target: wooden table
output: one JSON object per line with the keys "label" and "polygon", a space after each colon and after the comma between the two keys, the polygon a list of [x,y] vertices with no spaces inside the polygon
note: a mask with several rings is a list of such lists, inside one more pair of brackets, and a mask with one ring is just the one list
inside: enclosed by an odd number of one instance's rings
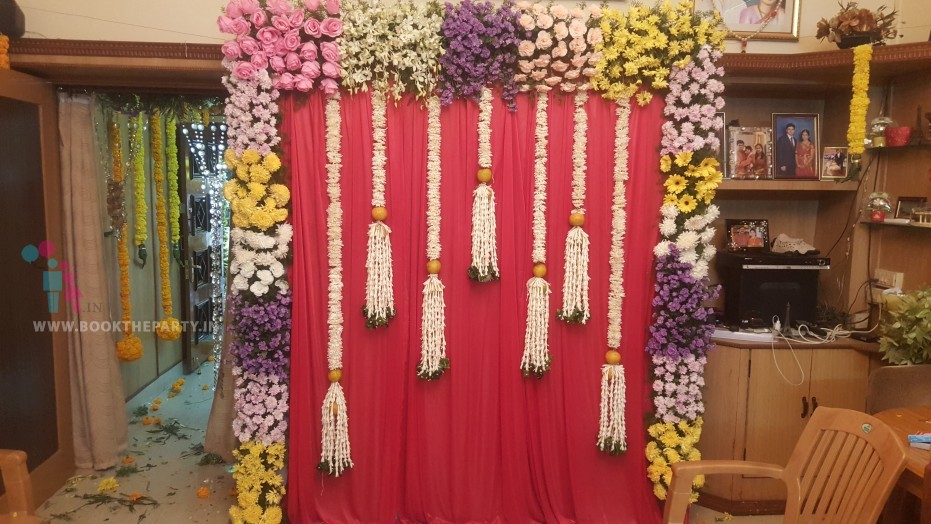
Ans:
{"label": "wooden table", "polygon": [[[921,519],[921,524],[931,524],[931,451],[908,446],[906,468],[899,479],[898,485],[922,500]],[[922,432],[931,432],[931,406],[895,408],[877,413],[874,416],[890,426],[903,440],[907,446],[907,435]]]}

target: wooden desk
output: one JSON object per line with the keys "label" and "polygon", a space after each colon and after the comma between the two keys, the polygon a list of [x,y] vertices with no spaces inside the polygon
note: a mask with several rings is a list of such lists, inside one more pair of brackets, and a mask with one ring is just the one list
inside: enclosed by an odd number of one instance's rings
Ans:
{"label": "wooden desk", "polygon": [[[899,486],[916,496],[922,501],[921,524],[931,524],[931,451],[915,448],[908,446],[906,468],[898,482]],[[919,407],[907,407],[891,409],[877,413],[873,415],[888,425],[907,443],[907,435],[922,432],[931,432],[931,406],[921,406]]]}

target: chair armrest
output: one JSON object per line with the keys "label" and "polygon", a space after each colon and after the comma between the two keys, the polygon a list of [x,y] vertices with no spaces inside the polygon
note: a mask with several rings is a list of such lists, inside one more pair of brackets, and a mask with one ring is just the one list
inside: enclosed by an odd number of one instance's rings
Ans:
{"label": "chair armrest", "polygon": [[0,449],[0,474],[2,474],[3,484],[7,491],[9,511],[33,515],[35,510],[34,506],[31,481],[26,463],[27,455],[22,451]]}
{"label": "chair armrest", "polygon": [[775,465],[759,462],[736,461],[730,460],[703,460],[691,462],[679,462],[671,466],[673,474],[671,484],[667,492],[664,510],[664,524],[682,524],[686,517],[692,491],[692,482],[697,475],[734,474],[762,476],[781,479],[783,474],[783,468]]}

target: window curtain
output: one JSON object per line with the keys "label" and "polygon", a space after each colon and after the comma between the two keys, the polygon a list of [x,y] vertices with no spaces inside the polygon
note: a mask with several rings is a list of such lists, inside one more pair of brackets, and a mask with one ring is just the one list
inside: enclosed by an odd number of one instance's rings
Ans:
{"label": "window curtain", "polygon": [[[59,94],[59,129],[61,140],[61,162],[64,247],[62,258],[71,266],[80,295],[80,308],[72,309],[63,303],[62,307],[68,310],[69,321],[110,323],[109,277],[104,264],[104,252],[113,249],[114,243],[102,235],[108,228],[102,218],[106,205],[101,197],[103,176],[96,155],[92,113],[93,99],[84,95]],[[126,449],[128,427],[122,382],[115,352],[115,333],[99,331],[73,331],[69,333],[69,351],[73,429],[76,466],[80,468],[107,469],[117,464],[120,453]]]}
{"label": "window curtain", "polygon": [[646,477],[645,426],[652,412],[645,345],[651,312],[653,247],[656,241],[661,194],[658,169],[662,100],[632,109],[622,353],[627,377],[628,453],[612,457],[596,449],[601,371],[605,352],[613,173],[615,104],[593,95],[587,103],[589,122],[586,231],[591,235],[591,319],[587,325],[568,325],[554,318],[561,301],[565,238],[569,228],[573,108],[572,97],[553,96],[549,104],[548,279],[552,286],[550,330],[551,371],[541,380],[520,376],[526,317],[526,283],[531,275],[531,227],[535,115],[535,98],[521,94],[516,113],[509,113],[497,97],[494,101],[492,143],[501,280],[482,284],[468,279],[472,193],[476,184],[478,107],[474,102],[458,101],[442,111],[442,280],[446,287],[446,334],[451,368],[438,382],[419,381],[414,372],[419,359],[422,286],[425,279],[426,109],[408,99],[388,106],[388,224],[392,229],[395,301],[398,313],[387,329],[367,330],[361,311],[364,297],[367,228],[371,220],[371,100],[367,93],[342,97],[344,328],[343,384],[346,390],[354,467],[338,479],[318,473],[322,397],[326,392],[327,281],[324,98],[317,94],[299,102],[286,96],[282,102],[285,157],[292,177],[294,238],[290,433],[287,506],[291,522],[572,522],[651,523],[660,521],[660,509]]}

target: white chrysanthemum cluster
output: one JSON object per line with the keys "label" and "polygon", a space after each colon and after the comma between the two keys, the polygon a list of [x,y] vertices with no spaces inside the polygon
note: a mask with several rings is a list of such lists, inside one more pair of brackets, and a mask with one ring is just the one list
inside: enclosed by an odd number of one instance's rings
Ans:
{"label": "white chrysanthemum cluster", "polygon": [[533,211],[533,243],[532,258],[534,263],[546,263],[546,215],[547,173],[548,121],[547,109],[548,105],[548,98],[546,94],[540,94],[537,98],[535,142]]}
{"label": "white chrysanthemum cluster", "polygon": [[327,190],[329,201],[327,209],[327,250],[329,271],[328,280],[328,337],[327,358],[329,370],[342,368],[342,346],[343,316],[341,307],[343,286],[342,277],[342,227],[343,215],[340,184],[342,163],[341,146],[341,123],[340,104],[338,94],[328,98],[325,109],[326,122]]}
{"label": "white chrysanthemum cluster", "polygon": [[375,90],[371,96],[373,139],[372,172],[372,206],[385,207],[386,203],[385,198],[387,153],[386,147],[387,125],[387,117],[386,113],[387,107],[384,93]]}
{"label": "white chrysanthemum cluster", "polygon": [[681,212],[673,205],[666,205],[661,208],[663,219],[660,224],[660,231],[663,237],[654,249],[654,254],[658,257],[669,255],[671,246],[675,245],[679,252],[679,260],[692,265],[691,275],[697,279],[702,279],[708,275],[709,265],[716,253],[716,247],[712,244],[716,229],[710,225],[720,216],[720,209],[712,203],[703,214],[693,216],[683,221],[682,227],[678,228],[677,221]]}
{"label": "white chrysanthemum cluster", "polygon": [[441,247],[440,243],[441,193],[441,163],[440,159],[441,145],[440,100],[436,97],[431,97],[427,103],[428,114],[427,127],[427,240],[428,277],[423,287],[421,359],[417,367],[418,377],[431,380],[438,379],[449,365],[446,355],[444,287],[438,276]]}
{"label": "white chrysanthemum cluster", "polygon": [[289,290],[284,266],[281,261],[287,256],[293,231],[290,224],[282,224],[277,227],[275,236],[256,231],[233,228],[230,235],[231,249],[230,275],[233,279],[231,284],[234,290],[241,291],[249,290],[253,294],[257,296],[265,295],[273,286],[283,293]]}
{"label": "white chrysanthemum cluster", "polygon": [[493,94],[490,88],[486,87],[482,89],[479,101],[478,136],[478,158],[479,166],[485,168],[491,168],[492,164],[491,134],[492,104]]}
{"label": "white chrysanthemum cluster", "polygon": [[619,349],[621,341],[622,313],[622,304],[624,296],[623,274],[624,264],[624,241],[626,233],[626,182],[628,178],[628,159],[630,106],[628,100],[620,100],[617,104],[617,118],[615,132],[615,152],[614,187],[612,209],[612,241],[609,259],[610,268],[608,306],[608,323],[607,344],[609,348]]}
{"label": "white chrysanthemum cluster", "polygon": [[438,260],[441,255],[440,233],[441,215],[440,189],[441,185],[441,136],[440,113],[440,100],[436,97],[431,97],[427,102],[428,115],[427,132],[427,208],[426,212],[427,238],[426,255],[428,260]]}

